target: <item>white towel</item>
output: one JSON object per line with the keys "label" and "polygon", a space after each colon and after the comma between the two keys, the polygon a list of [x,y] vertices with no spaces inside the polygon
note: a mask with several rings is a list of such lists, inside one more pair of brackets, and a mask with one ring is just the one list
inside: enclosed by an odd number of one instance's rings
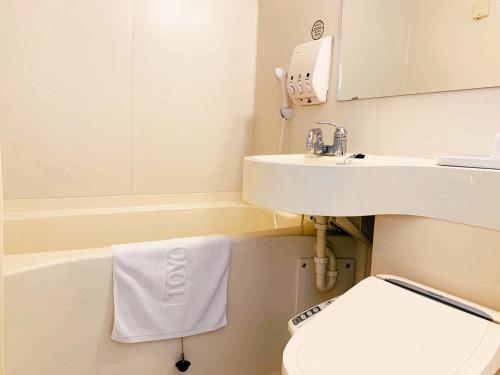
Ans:
{"label": "white towel", "polygon": [[189,336],[218,329],[226,325],[227,282],[232,240],[228,236],[217,235],[212,236],[188,238],[112,246],[113,260],[114,304],[115,309],[113,331],[111,337],[115,341],[131,343]]}

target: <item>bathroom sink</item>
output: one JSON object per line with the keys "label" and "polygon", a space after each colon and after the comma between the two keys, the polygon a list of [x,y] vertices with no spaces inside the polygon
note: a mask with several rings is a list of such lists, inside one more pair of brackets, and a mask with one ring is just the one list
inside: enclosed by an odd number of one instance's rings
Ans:
{"label": "bathroom sink", "polygon": [[396,157],[392,156],[370,155],[365,155],[363,159],[341,156],[318,156],[314,154],[289,154],[285,155],[272,155],[250,156],[245,159],[267,163],[289,164],[300,165],[328,166],[371,165],[434,165],[435,163],[433,159],[412,158]]}
{"label": "bathroom sink", "polygon": [[244,161],[243,197],[246,201],[255,205],[278,211],[300,214],[330,216],[355,216],[393,214],[424,216],[500,230],[500,195],[500,171],[481,169],[448,167],[438,166],[433,159],[411,158],[374,155],[366,155],[364,159],[355,159],[343,157],[318,156],[311,154],[247,156]]}

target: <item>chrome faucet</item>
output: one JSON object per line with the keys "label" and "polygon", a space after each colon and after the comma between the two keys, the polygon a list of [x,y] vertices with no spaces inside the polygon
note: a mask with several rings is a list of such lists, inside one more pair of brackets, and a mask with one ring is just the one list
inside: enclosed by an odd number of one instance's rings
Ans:
{"label": "chrome faucet", "polygon": [[316,128],[310,129],[307,136],[306,147],[307,150],[313,150],[314,154],[318,155],[339,156],[345,155],[347,151],[347,132],[345,128],[339,127],[333,123],[325,122],[317,122],[316,125],[325,125],[334,126],[336,130],[335,129],[334,137],[332,145],[325,144],[323,140],[323,136],[321,128]]}
{"label": "chrome faucet", "polygon": [[314,150],[314,153],[321,153],[322,150],[324,146],[322,132],[321,128],[314,128],[309,130],[306,143],[306,149],[309,150]]}

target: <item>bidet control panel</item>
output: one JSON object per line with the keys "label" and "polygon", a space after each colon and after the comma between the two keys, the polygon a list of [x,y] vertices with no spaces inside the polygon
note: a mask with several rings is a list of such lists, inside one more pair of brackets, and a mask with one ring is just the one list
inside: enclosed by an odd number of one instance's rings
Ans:
{"label": "bidet control panel", "polygon": [[287,90],[294,104],[301,105],[310,105],[326,103],[330,78],[331,53],[333,38],[329,36],[321,39],[298,45],[294,50],[289,67],[287,81]]}
{"label": "bidet control panel", "polygon": [[306,310],[292,318],[288,323],[288,327],[289,331],[292,335],[299,329],[310,321],[315,315],[319,313],[329,305],[333,303],[338,297],[331,299],[310,308],[310,309]]}

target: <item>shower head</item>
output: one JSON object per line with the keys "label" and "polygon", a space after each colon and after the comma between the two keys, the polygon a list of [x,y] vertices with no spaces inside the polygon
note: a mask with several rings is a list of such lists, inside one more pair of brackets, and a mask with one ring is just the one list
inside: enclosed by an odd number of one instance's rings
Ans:
{"label": "shower head", "polygon": [[287,74],[285,70],[279,67],[277,67],[274,72],[277,80],[281,82],[282,100],[281,115],[285,120],[290,120],[293,114],[293,110],[289,106],[289,97],[286,85],[287,83]]}
{"label": "shower head", "polygon": [[279,67],[278,66],[275,70],[275,75],[276,79],[280,81],[285,81],[286,83],[286,74],[285,70]]}

